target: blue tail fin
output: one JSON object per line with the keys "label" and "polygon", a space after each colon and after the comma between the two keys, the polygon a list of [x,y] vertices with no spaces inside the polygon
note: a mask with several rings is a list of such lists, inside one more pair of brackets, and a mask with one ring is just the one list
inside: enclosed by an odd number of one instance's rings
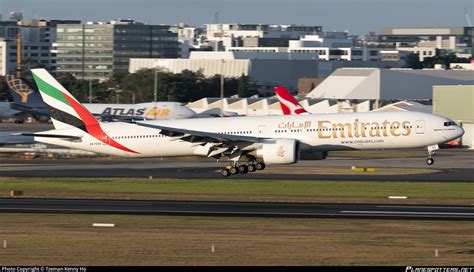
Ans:
{"label": "blue tail fin", "polygon": [[6,81],[10,92],[13,99],[13,103],[11,103],[11,108],[33,115],[35,118],[48,116],[48,112],[39,92],[31,87],[26,81],[13,75],[6,75]]}

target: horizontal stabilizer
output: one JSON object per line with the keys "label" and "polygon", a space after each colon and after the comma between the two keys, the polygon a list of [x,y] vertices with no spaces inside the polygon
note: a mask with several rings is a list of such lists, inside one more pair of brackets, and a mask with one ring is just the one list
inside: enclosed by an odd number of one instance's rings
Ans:
{"label": "horizontal stabilizer", "polygon": [[82,136],[67,135],[51,134],[33,133],[13,133],[15,134],[11,134],[11,136],[30,136],[37,137],[54,138],[69,139],[78,140],[82,138]]}

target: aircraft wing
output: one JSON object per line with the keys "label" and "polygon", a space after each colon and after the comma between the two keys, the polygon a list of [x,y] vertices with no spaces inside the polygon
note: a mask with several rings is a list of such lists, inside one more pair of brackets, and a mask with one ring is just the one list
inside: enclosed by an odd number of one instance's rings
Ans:
{"label": "aircraft wing", "polygon": [[236,135],[231,135],[201,131],[170,127],[142,122],[136,122],[136,124],[141,126],[158,129],[160,130],[160,134],[167,136],[174,140],[178,140],[190,142],[195,144],[196,148],[194,152],[195,155],[202,155],[219,159],[222,155],[231,156],[234,154],[241,154],[241,152],[245,150],[247,152],[255,149],[257,144],[264,138],[250,136]]}

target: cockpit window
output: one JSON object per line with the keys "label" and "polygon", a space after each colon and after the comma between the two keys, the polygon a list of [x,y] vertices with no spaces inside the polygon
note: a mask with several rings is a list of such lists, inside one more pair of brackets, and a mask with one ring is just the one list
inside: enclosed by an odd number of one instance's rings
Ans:
{"label": "cockpit window", "polygon": [[445,127],[452,126],[456,125],[456,123],[452,121],[448,121],[450,122],[444,122],[444,125]]}

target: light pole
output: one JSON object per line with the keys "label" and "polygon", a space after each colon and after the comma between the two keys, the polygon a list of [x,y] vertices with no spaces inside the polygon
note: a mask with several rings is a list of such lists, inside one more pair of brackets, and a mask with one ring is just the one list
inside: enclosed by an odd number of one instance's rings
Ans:
{"label": "light pole", "polygon": [[127,92],[131,94],[132,98],[132,104],[135,104],[135,100],[136,96],[134,92],[130,91],[124,91],[122,92]]}
{"label": "light pole", "polygon": [[154,100],[153,98],[154,104],[154,119],[156,119],[157,102],[157,67],[155,67],[154,72]]}
{"label": "light pole", "polygon": [[224,73],[224,63],[225,63],[224,59],[221,59],[221,74],[220,87],[221,105],[221,118],[224,117],[223,109],[224,107]]}
{"label": "light pole", "polygon": [[93,81],[89,80],[89,93],[88,102],[91,103],[92,103],[92,82]]}
{"label": "light pole", "polygon": [[124,92],[131,93],[132,95],[132,103],[135,104],[135,93],[134,93],[131,91],[126,91],[113,88],[109,88],[108,90],[114,91],[116,96],[115,100],[115,104],[119,104],[120,100],[120,93]]}
{"label": "light pole", "polygon": [[154,72],[154,100],[153,100],[156,104],[157,100],[157,67],[155,67]]}

